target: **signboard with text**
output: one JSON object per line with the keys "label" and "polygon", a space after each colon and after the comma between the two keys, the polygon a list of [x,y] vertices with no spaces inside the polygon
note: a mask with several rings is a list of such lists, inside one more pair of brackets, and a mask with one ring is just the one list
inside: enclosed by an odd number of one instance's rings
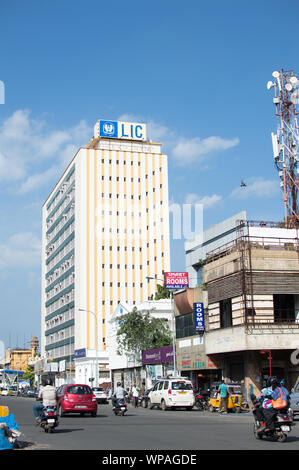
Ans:
{"label": "signboard with text", "polygon": [[195,323],[195,330],[199,332],[204,332],[205,330],[204,316],[204,312],[203,303],[194,303],[194,307]]}
{"label": "signboard with text", "polygon": [[164,277],[165,290],[166,289],[179,289],[188,288],[189,286],[188,272],[165,272]]}
{"label": "signboard with text", "polygon": [[122,139],[133,140],[146,141],[146,124],[142,123],[137,123],[123,122],[107,120],[99,120],[96,124],[94,130],[94,137],[103,137],[115,139]]}

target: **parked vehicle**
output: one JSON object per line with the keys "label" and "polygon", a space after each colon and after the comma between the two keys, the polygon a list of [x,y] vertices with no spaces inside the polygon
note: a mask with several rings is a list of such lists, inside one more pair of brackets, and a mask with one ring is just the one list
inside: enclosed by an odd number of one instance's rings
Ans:
{"label": "parked vehicle", "polygon": [[125,412],[127,411],[127,407],[126,403],[124,399],[118,399],[116,402],[116,404],[114,408],[113,406],[113,410],[116,416],[117,415],[124,416]]}
{"label": "parked vehicle", "polygon": [[146,408],[148,407],[148,398],[149,394],[153,389],[154,388],[150,388],[142,393],[139,397],[139,406],[143,406],[141,407]]}
{"label": "parked vehicle", "polygon": [[190,411],[193,408],[195,401],[192,384],[191,381],[181,378],[165,378],[158,381],[148,395],[148,408],[152,409],[154,406],[158,406],[164,411],[170,408],[173,409],[180,407],[183,407]]}
{"label": "parked vehicle", "polygon": [[31,397],[36,398],[37,396],[37,394],[35,390],[33,389],[27,389],[26,391],[26,395],[27,397]]}
{"label": "parked vehicle", "polygon": [[65,384],[60,387],[57,391],[58,412],[60,417],[61,417],[68,413],[78,413],[82,416],[86,413],[90,413],[94,418],[97,414],[97,401],[96,397],[93,393],[91,388],[87,385],[81,384]]}
{"label": "parked vehicle", "polygon": [[292,412],[293,416],[295,416],[297,414],[299,414],[299,380],[294,387],[292,389],[290,395],[290,405]]}
{"label": "parked vehicle", "polygon": [[[243,395],[242,394],[241,383],[228,383],[229,390],[229,394],[227,398],[227,411],[234,412],[241,412],[242,410]],[[222,382],[213,382],[211,388],[211,393],[209,403],[209,408],[211,412],[219,410],[220,406],[220,395],[217,391],[219,386]]]}
{"label": "parked vehicle", "polygon": [[57,411],[56,407],[50,406],[52,407],[48,406],[42,409],[40,416],[40,425],[44,430],[45,432],[52,433],[54,430],[59,424]]}
{"label": "parked vehicle", "polygon": [[99,387],[93,387],[92,389],[93,393],[96,397],[97,401],[97,403],[101,403],[106,404],[108,403],[108,398],[107,394],[104,389],[105,388]]}
{"label": "parked vehicle", "polygon": [[260,430],[261,427],[265,427],[267,423],[259,421],[255,413],[254,413],[255,409],[260,408],[261,404],[256,400],[256,397],[253,393],[251,396],[251,400],[254,406],[253,414],[254,414],[254,427],[253,431],[256,439],[261,439],[264,437],[270,437],[275,439],[279,442],[285,442],[288,434],[291,430],[291,428],[294,424],[292,418],[289,413],[289,409],[278,411],[275,419],[275,429],[266,431],[267,430]]}
{"label": "parked vehicle", "polygon": [[203,410],[208,410],[209,408],[209,392],[201,391],[199,391],[195,393],[195,405],[198,409]]}
{"label": "parked vehicle", "polygon": [[0,395],[7,396],[8,394],[8,390],[6,388],[2,388],[1,386],[0,391]]}

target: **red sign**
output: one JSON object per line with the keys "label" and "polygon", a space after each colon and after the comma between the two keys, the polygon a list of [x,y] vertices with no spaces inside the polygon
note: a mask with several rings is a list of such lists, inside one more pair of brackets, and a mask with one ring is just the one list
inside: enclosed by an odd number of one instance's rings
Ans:
{"label": "red sign", "polygon": [[165,288],[168,289],[180,289],[189,287],[189,283],[188,274],[187,272],[167,272],[164,274],[164,278]]}

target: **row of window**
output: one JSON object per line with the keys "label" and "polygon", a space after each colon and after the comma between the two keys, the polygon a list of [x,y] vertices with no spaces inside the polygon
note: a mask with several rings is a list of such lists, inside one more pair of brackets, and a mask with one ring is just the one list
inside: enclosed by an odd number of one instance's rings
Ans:
{"label": "row of window", "polygon": [[57,342],[60,341],[70,338],[74,336],[74,325],[71,326],[66,328],[62,330],[60,330],[54,333],[47,336],[46,337],[46,344],[47,346]]}
{"label": "row of window", "polygon": [[46,322],[46,330],[48,330],[66,322],[74,318],[74,311],[75,313],[74,307],[72,307],[64,312],[59,314]]}
{"label": "row of window", "polygon": [[51,204],[48,208],[47,211],[49,215],[59,203],[64,196],[67,190],[73,182],[75,179],[75,173],[73,173],[70,177],[68,181],[63,182],[63,183],[59,191],[53,200]]}
{"label": "row of window", "polygon": [[52,313],[69,303],[74,300],[74,289],[72,289],[69,293],[64,295],[54,302],[52,303],[47,307],[46,308],[46,315],[48,315]]}
{"label": "row of window", "polygon": [[73,238],[72,240],[71,240],[64,246],[62,250],[59,251],[55,256],[47,265],[47,272],[48,272],[58,264],[68,253],[74,249],[75,243]]}
{"label": "row of window", "polygon": [[66,288],[68,287],[74,282],[75,274],[73,271],[70,275],[60,282],[55,285],[51,290],[47,292],[46,296],[47,300],[49,300],[53,297],[57,295]]}
{"label": "row of window", "polygon": [[54,211],[48,212],[48,214],[54,214],[49,219],[49,215],[46,222],[47,228],[48,229],[50,228],[52,224],[56,221],[66,208],[66,207],[70,205],[71,202],[74,203],[74,197],[75,189],[73,186],[72,190],[65,196],[64,194],[63,196],[65,199],[61,205]]}
{"label": "row of window", "polygon": [[51,275],[47,276],[46,281],[47,281],[47,285],[49,285],[57,279],[62,275],[68,270],[72,267],[74,266],[74,255],[72,254],[69,258],[62,263]]}
{"label": "row of window", "polygon": [[[131,160],[122,160],[123,165],[129,164],[129,161],[130,161],[130,165],[133,166],[135,161]],[[110,164],[112,164],[112,160],[110,159],[108,160],[106,160]],[[101,160],[102,164],[106,163],[105,162],[105,158]],[[141,162],[139,160],[137,163],[138,166],[141,166]],[[119,164],[119,160],[115,160],[117,166]],[[161,172],[162,171],[162,167],[159,167],[159,171]],[[153,176],[155,173],[155,169],[153,172]]]}
{"label": "row of window", "polygon": [[70,234],[74,232],[75,227],[75,223],[73,222],[62,232],[60,236],[53,244],[49,245],[47,249],[46,250],[46,255],[49,256],[56,250],[60,247],[63,242],[68,238]]}
{"label": "row of window", "polygon": [[74,353],[74,345],[73,343],[71,344],[66,344],[66,345],[55,348],[49,351],[47,351],[47,356],[48,362],[50,359],[54,359],[62,357],[69,357],[73,355]]}
{"label": "row of window", "polygon": [[73,207],[65,213],[60,221],[51,232],[46,235],[47,240],[48,244],[52,242],[50,241],[53,240],[58,233],[62,230],[65,225],[72,216],[74,213],[74,207]]}

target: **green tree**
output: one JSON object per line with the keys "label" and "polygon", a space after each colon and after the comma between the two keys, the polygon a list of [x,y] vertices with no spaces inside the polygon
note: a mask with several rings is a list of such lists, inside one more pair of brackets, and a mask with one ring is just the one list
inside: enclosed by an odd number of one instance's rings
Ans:
{"label": "green tree", "polygon": [[172,338],[170,329],[168,323],[164,320],[151,317],[149,313],[143,314],[134,307],[133,311],[119,317],[115,320],[118,321],[117,340],[118,343],[117,354],[130,354],[134,353],[135,357],[143,350],[156,348],[172,345]]}
{"label": "green tree", "polygon": [[163,299],[170,298],[170,290],[167,289],[162,285],[157,284],[157,293],[156,291],[154,298],[153,295],[151,296],[150,300],[158,300]]}
{"label": "green tree", "polygon": [[27,368],[27,369],[23,376],[24,379],[28,379],[30,382],[30,386],[33,386],[35,378],[34,369],[33,367],[28,365]]}

